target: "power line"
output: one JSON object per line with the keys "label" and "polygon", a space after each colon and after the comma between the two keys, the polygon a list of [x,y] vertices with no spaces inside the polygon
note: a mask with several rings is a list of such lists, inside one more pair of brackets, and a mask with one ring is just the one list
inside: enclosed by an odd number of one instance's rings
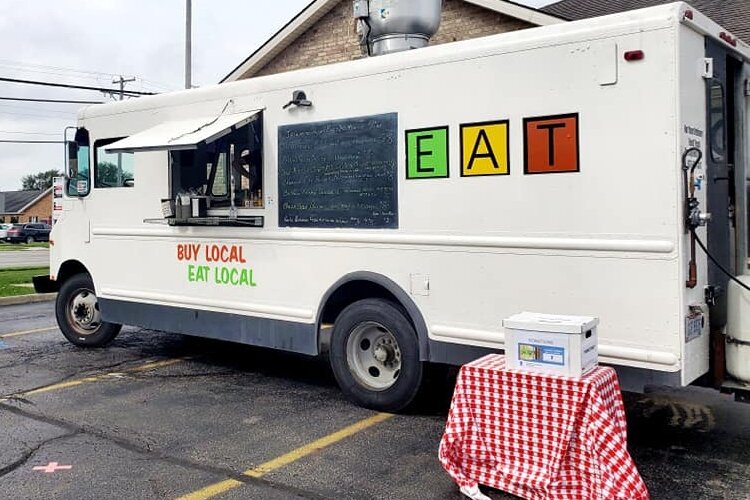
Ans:
{"label": "power line", "polygon": [[117,75],[117,73],[111,73],[95,71],[84,70],[66,67],[37,64],[31,64],[23,62],[4,59],[0,59],[0,65],[7,66],[11,66],[21,68],[39,68],[57,70],[66,72],[87,74],[104,76],[111,78]]}
{"label": "power line", "polygon": [[104,102],[104,101],[73,100],[44,99],[30,98],[6,97],[0,97],[0,101],[16,101],[27,102],[50,103],[77,104],[100,104]]}
{"label": "power line", "polygon": [[[16,79],[14,78],[0,77],[0,81],[23,84],[46,86],[62,88],[97,91],[111,94],[118,91],[116,89],[97,87],[77,85],[56,83],[43,81]],[[132,96],[156,95],[153,93],[149,92],[127,91],[126,90],[125,95]]]}
{"label": "power line", "polygon": [[35,76],[40,74],[43,75],[50,75],[59,78],[68,78],[97,81],[97,83],[108,80],[113,77],[94,75],[81,74],[52,70],[44,70],[19,67],[0,63],[0,68],[4,69],[8,68],[14,70],[14,73],[33,73]]}
{"label": "power line", "polygon": [[166,84],[152,80],[143,78],[139,78],[140,81],[147,84],[152,87],[160,88],[164,90],[175,90],[175,86]]}
{"label": "power line", "polygon": [[7,104],[0,104],[0,111],[3,111],[5,109],[19,110],[24,112],[29,111],[33,113],[53,114],[64,115],[77,115],[77,111],[73,110],[63,111],[64,110],[51,109],[47,108],[43,109],[31,109],[23,105],[19,106]]}
{"label": "power line", "polygon": [[60,135],[60,132],[52,133],[31,132],[17,131],[0,130],[0,133],[10,134],[27,135],[39,135],[52,136],[56,136]]}
{"label": "power line", "polygon": [[4,140],[0,139],[0,143],[24,144],[63,144],[64,141],[40,140]]}
{"label": "power line", "polygon": [[[91,79],[99,82],[103,80],[107,80],[118,76],[118,72],[106,72],[85,70],[67,67],[56,66],[36,64],[30,64],[18,61],[4,59],[0,59],[0,67],[4,67],[15,68],[22,72],[29,72],[53,75],[56,76],[69,76],[73,78]],[[163,90],[175,90],[176,88],[173,84],[169,84],[139,77],[135,77],[140,81],[152,87]],[[91,75],[89,76],[75,76],[71,73],[77,73],[80,75]]]}
{"label": "power line", "polygon": [[[104,83],[108,83],[109,79],[118,77],[115,74],[109,77],[105,76],[87,75],[80,75],[62,72],[48,71],[20,68],[18,68],[0,63],[0,68],[6,67],[15,69],[19,74],[18,76],[28,73],[33,73],[35,78],[37,74],[50,75],[60,79],[70,78],[75,79],[72,81],[83,80],[88,80],[95,83],[90,84],[97,85]],[[138,77],[135,78],[141,85],[141,89],[151,88],[158,92],[162,92],[175,89],[169,86]]]}
{"label": "power line", "polygon": [[[63,121],[69,120],[69,118],[64,117],[66,116],[43,114],[36,114],[24,113],[9,111],[5,111],[0,108],[0,115],[9,115],[30,117],[38,119],[43,119]],[[68,116],[76,116],[75,112]]]}

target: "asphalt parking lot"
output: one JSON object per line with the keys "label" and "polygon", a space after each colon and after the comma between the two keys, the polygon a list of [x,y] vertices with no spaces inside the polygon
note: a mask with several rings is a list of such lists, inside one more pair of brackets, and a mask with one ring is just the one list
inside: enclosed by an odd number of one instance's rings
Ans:
{"label": "asphalt parking lot", "polygon": [[[437,450],[448,409],[451,385],[430,391],[419,406],[406,415],[381,414],[356,407],[343,399],[325,362],[277,352],[127,327],[107,350],[81,350],[67,343],[54,325],[53,306],[50,302],[0,308],[0,497],[14,499],[201,498],[452,499],[463,498],[438,463]],[[631,452],[654,499],[750,499],[750,407],[708,390],[663,390],[643,395],[626,394]],[[488,492],[493,499],[512,498],[498,491]]]}

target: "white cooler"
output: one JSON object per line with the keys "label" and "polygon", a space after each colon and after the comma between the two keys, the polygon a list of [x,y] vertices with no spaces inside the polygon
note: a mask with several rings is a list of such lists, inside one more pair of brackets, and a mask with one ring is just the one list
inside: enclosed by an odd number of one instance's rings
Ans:
{"label": "white cooler", "polygon": [[597,327],[599,319],[595,317],[556,315],[524,312],[503,320],[503,326],[505,330],[506,367],[557,374],[579,378],[596,367],[598,363],[598,350]]}

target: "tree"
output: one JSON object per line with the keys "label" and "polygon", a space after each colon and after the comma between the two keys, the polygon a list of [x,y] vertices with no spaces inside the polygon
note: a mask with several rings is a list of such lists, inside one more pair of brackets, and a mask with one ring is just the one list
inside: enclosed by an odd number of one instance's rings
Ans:
{"label": "tree", "polygon": [[59,170],[49,170],[48,171],[40,172],[36,174],[31,174],[27,175],[22,178],[22,190],[45,190],[53,186],[53,178],[63,175]]}
{"label": "tree", "polygon": [[121,187],[125,185],[124,182],[133,179],[133,174],[125,169],[121,170],[115,163],[103,161],[98,163],[96,177],[96,187]]}

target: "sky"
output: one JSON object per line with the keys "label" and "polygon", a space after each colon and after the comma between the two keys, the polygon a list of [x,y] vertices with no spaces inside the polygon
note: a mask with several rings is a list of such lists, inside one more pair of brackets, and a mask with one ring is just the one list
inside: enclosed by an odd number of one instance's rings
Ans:
{"label": "sky", "polygon": [[[184,87],[184,58],[185,0],[3,0],[3,14],[0,18],[0,77],[114,88],[112,80],[120,76],[137,78],[126,89],[154,92],[177,90]],[[192,0],[193,86],[216,84],[303,8],[311,0]],[[0,100],[0,140],[61,141],[64,127],[74,126],[78,104],[37,103]],[[10,144],[0,142],[0,192],[20,189],[22,176],[52,169],[63,170],[64,153],[62,144]],[[114,99],[99,92],[53,88],[0,82],[0,97],[13,97],[104,101]],[[535,7],[553,2],[548,0],[515,1]]]}

